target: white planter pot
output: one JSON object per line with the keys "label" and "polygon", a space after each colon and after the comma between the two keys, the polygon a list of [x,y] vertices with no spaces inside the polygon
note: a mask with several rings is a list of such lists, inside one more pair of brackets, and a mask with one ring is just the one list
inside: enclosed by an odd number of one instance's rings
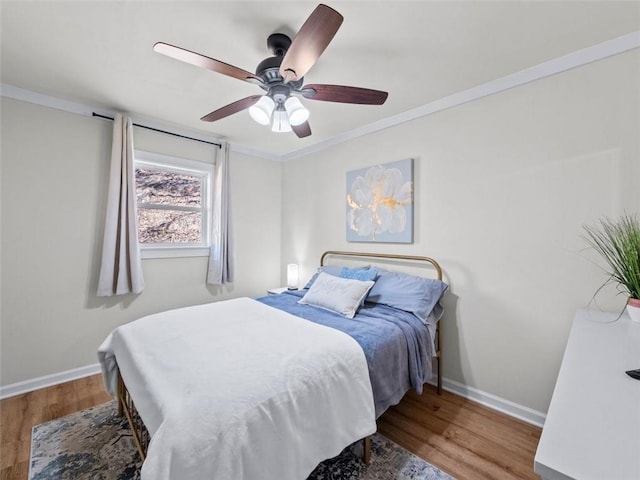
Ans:
{"label": "white planter pot", "polygon": [[640,299],[636,299],[630,298],[627,304],[626,309],[630,317],[633,322],[640,323]]}

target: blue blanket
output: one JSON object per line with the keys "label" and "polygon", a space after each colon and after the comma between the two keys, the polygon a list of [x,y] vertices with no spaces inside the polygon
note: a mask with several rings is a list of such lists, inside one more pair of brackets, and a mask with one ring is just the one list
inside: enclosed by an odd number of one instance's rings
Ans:
{"label": "blue blanket", "polygon": [[426,326],[413,314],[383,305],[366,303],[352,320],[329,311],[312,306],[297,303],[307,290],[287,292],[279,295],[270,295],[258,298],[258,301],[311,321],[343,331],[356,340],[362,348],[366,356],[375,402],[376,417],[380,416],[389,406],[397,404],[411,387],[418,393],[422,392],[423,384],[432,377],[432,351],[430,335]]}

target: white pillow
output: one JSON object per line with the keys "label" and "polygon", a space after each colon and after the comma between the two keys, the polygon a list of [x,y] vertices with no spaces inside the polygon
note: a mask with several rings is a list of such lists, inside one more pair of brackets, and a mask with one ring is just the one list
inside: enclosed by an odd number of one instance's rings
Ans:
{"label": "white pillow", "polygon": [[337,313],[348,318],[353,318],[361,302],[365,297],[375,282],[373,281],[362,281],[337,277],[320,271],[318,276],[308,291],[298,303],[311,305],[326,309]]}

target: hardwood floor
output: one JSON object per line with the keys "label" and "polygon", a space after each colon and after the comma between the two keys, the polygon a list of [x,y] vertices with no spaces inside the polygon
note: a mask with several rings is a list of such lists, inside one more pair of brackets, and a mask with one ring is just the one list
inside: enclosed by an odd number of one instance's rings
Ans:
{"label": "hardwood floor", "polygon": [[541,429],[445,391],[439,397],[433,388],[426,388],[421,396],[410,391],[397,406],[391,408],[379,419],[378,430],[382,434],[460,480],[508,480],[541,479],[533,471],[533,461],[540,436]]}
{"label": "hardwood floor", "polygon": [[33,426],[110,400],[110,396],[104,391],[101,376],[95,375],[70,382],[8,398],[0,401],[0,480],[28,480],[31,431]]}
{"label": "hardwood floor", "polygon": [[[447,392],[440,396],[430,387],[420,396],[410,391],[401,403],[384,414],[379,421],[379,432],[460,480],[481,480],[540,479],[533,473],[533,460],[540,435],[540,429]],[[103,390],[101,377],[97,375],[5,399],[0,402],[0,480],[27,480],[31,429],[35,425],[111,400]]]}

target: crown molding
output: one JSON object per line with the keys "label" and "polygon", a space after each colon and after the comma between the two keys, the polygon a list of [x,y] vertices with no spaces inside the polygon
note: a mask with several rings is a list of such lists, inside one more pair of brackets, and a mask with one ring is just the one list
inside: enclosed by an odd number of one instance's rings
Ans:
{"label": "crown molding", "polygon": [[8,84],[0,84],[0,96],[60,110],[85,116],[92,116],[92,112],[100,113],[102,115],[113,115],[115,112],[108,110],[98,110],[86,105],[65,100],[55,97],[39,93]]}
{"label": "crown molding", "polygon": [[265,159],[275,161],[282,161],[282,156],[280,155],[267,152],[255,148],[240,144],[236,143],[230,143],[230,151],[235,152],[246,155]]}
{"label": "crown molding", "polygon": [[457,106],[538,80],[572,69],[640,47],[640,30],[639,30],[571,53],[517,72],[456,93],[402,113],[371,123],[328,139],[281,156],[280,161],[288,161],[315,153],[335,145],[386,129]]}
{"label": "crown molding", "polygon": [[[103,116],[112,117],[119,112],[115,110],[91,106],[66,100],[32,91],[8,84],[0,84],[0,96],[59,110],[88,117],[93,117],[93,112]],[[166,124],[150,118],[134,114],[130,114],[133,123],[143,124],[144,126],[172,133],[178,135],[215,143],[223,143],[227,141],[225,137],[217,137],[200,133],[196,131],[185,129],[171,125]]]}
{"label": "crown molding", "polygon": [[[283,162],[300,158],[348,141],[390,128],[454,107],[476,100],[600,60],[635,49],[640,47],[640,30],[638,30],[525,69],[448,96],[421,106],[363,126],[291,152],[281,155],[271,153],[245,145],[229,142],[231,151],[254,157]],[[23,89],[12,85],[2,84],[0,88],[0,96],[19,100],[86,116],[91,116],[93,112],[112,117],[115,111],[96,108]],[[226,141],[223,138],[208,136],[193,131],[165,125],[152,120],[139,118],[139,121],[154,127],[182,135],[189,136],[207,141]]]}

